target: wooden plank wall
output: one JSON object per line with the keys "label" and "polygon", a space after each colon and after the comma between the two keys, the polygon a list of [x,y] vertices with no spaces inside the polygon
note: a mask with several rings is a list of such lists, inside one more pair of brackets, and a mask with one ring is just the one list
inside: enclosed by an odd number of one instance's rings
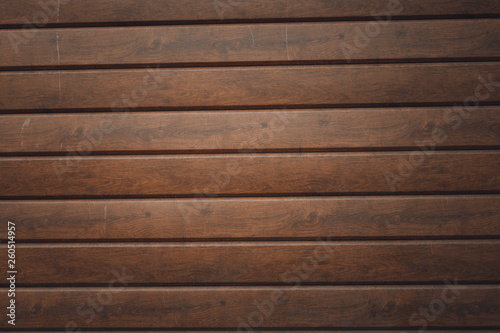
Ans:
{"label": "wooden plank wall", "polygon": [[10,301],[6,255],[1,255],[1,329],[21,331],[207,331],[307,331],[372,332],[426,330],[430,332],[496,332],[500,324],[500,0],[274,0],[46,0],[4,0],[0,2],[0,229],[2,253],[7,253],[7,221],[15,222],[16,252],[16,326],[9,324],[4,312]]}

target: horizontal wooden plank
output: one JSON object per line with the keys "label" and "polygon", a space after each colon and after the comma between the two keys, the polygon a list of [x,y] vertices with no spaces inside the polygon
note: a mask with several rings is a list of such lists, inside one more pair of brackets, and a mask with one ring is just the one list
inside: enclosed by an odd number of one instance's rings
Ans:
{"label": "horizontal wooden plank", "polygon": [[500,191],[500,153],[495,151],[433,152],[430,156],[421,151],[390,153],[332,153],[286,154],[193,155],[155,156],[58,157],[0,158],[0,167],[5,181],[0,189],[0,197],[7,198],[23,197],[68,196],[78,197],[99,196],[189,196],[204,197],[241,195],[312,194],[340,194],[425,192],[423,193],[478,192],[484,193]]}
{"label": "horizontal wooden plank", "polygon": [[[1,229],[7,231],[7,220],[16,223],[16,237],[18,241],[29,240],[196,240],[223,239],[300,239],[387,238],[426,237],[500,237],[500,196],[494,195],[476,196],[417,196],[361,197],[282,198],[183,199],[153,200],[83,200],[61,201],[0,201],[0,222],[6,225]],[[7,239],[4,231],[2,239]]]}
{"label": "horizontal wooden plank", "polygon": [[[76,151],[84,145],[91,144],[93,153],[154,151],[158,152],[245,151],[293,150],[402,149],[427,145],[431,148],[488,148],[500,146],[500,107],[478,107],[467,119],[460,116],[464,109],[449,107],[433,108],[347,109],[275,111],[193,112],[148,112],[120,113],[0,115],[0,153],[64,153]],[[444,133],[445,139],[436,141]]]}
{"label": "horizontal wooden plank", "polygon": [[[460,241],[396,241],[332,242],[237,242],[176,244],[172,243],[133,244],[123,243],[91,244],[19,244],[16,249],[18,259],[17,270],[19,283],[31,285],[60,284],[107,284],[117,272],[124,270],[133,277],[128,282],[132,284],[237,284],[274,283],[295,284],[300,283],[333,284],[356,283],[400,283],[439,282],[445,279],[473,282],[490,282],[500,281],[500,240]],[[5,252],[7,246],[1,245]]]}
{"label": "horizontal wooden plank", "polygon": [[[227,328],[244,330],[249,320],[260,328],[380,328],[395,327],[419,329],[425,324],[430,328],[446,327],[451,328],[495,328],[500,326],[500,287],[488,285],[480,286],[458,286],[444,283],[438,286],[320,287],[281,287],[155,288],[60,288],[56,289],[40,288],[17,288],[16,293],[16,329],[45,328],[62,329],[95,328]],[[432,308],[437,314],[426,320],[424,316],[430,313]],[[9,326],[4,319],[0,324],[3,329]],[[3,306],[7,306],[6,297],[1,300]],[[1,293],[7,293],[7,289],[1,289]],[[419,314],[420,307],[426,312]]]}
{"label": "horizontal wooden plank", "polygon": [[276,106],[378,105],[393,104],[461,103],[473,101],[472,97],[477,93],[480,102],[500,102],[499,76],[500,66],[495,62],[484,63],[355,65],[271,67],[240,67],[189,69],[155,69],[58,71],[24,72],[0,72],[0,109],[14,111],[61,109],[86,109],[123,110],[129,108],[156,108],[207,107]]}
{"label": "horizontal wooden plank", "polygon": [[45,23],[63,23],[67,24],[91,22],[96,23],[121,22],[161,22],[223,20],[287,19],[338,18],[373,18],[373,16],[388,14],[396,17],[419,16],[489,15],[500,14],[500,4],[495,0],[468,1],[464,0],[429,0],[399,1],[373,0],[368,7],[363,0],[348,0],[332,1],[316,0],[304,2],[297,0],[279,0],[270,2],[265,0],[243,1],[237,0],[233,1],[225,0],[218,1],[208,0],[147,0],[139,2],[132,0],[108,0],[92,1],[90,6],[86,0],[56,1],[45,1],[41,2],[34,0],[5,0],[0,3],[0,24],[25,24],[24,17],[28,22]]}
{"label": "horizontal wooden plank", "polygon": [[[111,28],[42,29],[27,43],[11,43],[12,34],[22,36],[23,30],[0,30],[0,44],[5,46],[0,51],[1,67],[35,67],[115,65],[188,64],[258,62],[311,61],[331,61],[335,62],[425,59],[477,59],[498,58],[500,53],[500,20],[496,19],[477,20],[396,21],[386,25],[362,22],[336,23],[223,25]],[[364,30],[370,35],[369,42],[359,40]]]}

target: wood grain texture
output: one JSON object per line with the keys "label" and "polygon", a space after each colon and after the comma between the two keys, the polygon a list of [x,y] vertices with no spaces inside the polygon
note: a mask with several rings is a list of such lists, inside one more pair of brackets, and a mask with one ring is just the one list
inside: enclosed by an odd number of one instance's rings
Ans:
{"label": "wood grain texture", "polygon": [[9,220],[16,223],[18,241],[35,240],[197,240],[224,239],[321,239],[382,238],[433,237],[500,237],[500,196],[493,195],[475,196],[417,196],[365,197],[291,198],[262,198],[135,200],[82,200],[60,201],[0,201],[0,220],[6,224]]}
{"label": "wood grain texture", "polygon": [[[237,331],[286,332],[372,332],[393,331],[464,332],[500,330],[500,72],[500,0],[251,0],[2,0],[0,8],[0,252],[7,251],[7,221],[16,224],[16,327],[1,319],[0,331],[177,332]],[[1,260],[0,308],[8,308],[7,260]]]}
{"label": "wood grain texture", "polygon": [[[129,244],[125,243],[91,244],[18,244],[16,252],[20,262],[17,266],[20,284],[35,285],[56,284],[106,284],[121,270],[134,277],[127,282],[138,285],[161,284],[189,285],[194,284],[288,284],[297,285],[301,283],[325,284],[366,283],[408,283],[431,282],[438,283],[446,279],[455,279],[459,281],[490,282],[500,281],[500,240],[467,241],[394,241],[350,242],[239,242],[178,244],[174,243]],[[1,246],[5,252],[7,246]]]}
{"label": "wood grain texture", "polygon": [[[259,320],[259,304],[271,302],[274,311],[268,316],[262,316],[262,322],[258,327],[271,328],[307,327],[312,328],[377,328],[398,327],[420,329],[423,321],[431,328],[482,328],[495,328],[500,326],[500,287],[487,285],[481,286],[451,286],[444,284],[436,286],[320,287],[258,287],[168,288],[128,288],[115,290],[107,288],[19,288],[16,297],[18,301],[16,328],[26,329],[42,327],[64,329],[70,321],[73,328],[172,328],[238,328],[242,321],[246,323],[255,316]],[[442,298],[447,300],[441,313],[428,322],[419,313],[419,308],[429,311],[430,304]],[[87,311],[94,309],[88,303],[89,299],[99,306],[100,311],[91,311],[92,316]],[[0,321],[0,327],[6,328],[6,321]],[[97,303],[97,299],[105,300],[105,304]],[[6,293],[7,289],[1,289],[1,293]],[[2,297],[2,306],[6,303]]]}
{"label": "wood grain texture", "polygon": [[[435,152],[428,157],[421,150],[417,153],[332,153],[298,154],[252,154],[196,156],[190,155],[114,157],[62,157],[0,158],[0,165],[5,181],[0,190],[0,197],[7,198],[23,197],[70,196],[86,197],[91,196],[184,196],[210,197],[224,195],[327,194],[395,193],[416,192],[432,193],[469,192],[495,192],[500,190],[500,155],[498,151]],[[420,161],[415,166],[409,161]]]}
{"label": "wood grain texture", "polygon": [[[0,115],[0,153],[64,153],[77,150],[87,144],[92,144],[92,153],[153,151],[158,152],[224,152],[296,150],[352,150],[413,149],[423,145],[429,149],[442,148],[490,148],[500,146],[500,107],[478,107],[472,114],[460,108],[449,107],[372,109],[286,110],[241,111],[227,112],[145,112],[121,113]],[[471,115],[466,118],[461,117],[461,111]],[[435,137],[441,138],[443,133],[446,139],[436,141]]]}
{"label": "wood grain texture", "polygon": [[413,59],[498,59],[500,54],[500,20],[496,19],[472,20],[398,21],[387,24],[369,24],[365,22],[336,23],[223,25],[105,28],[54,29],[42,29],[27,43],[13,43],[8,47],[13,34],[22,35],[23,30],[0,30],[0,44],[5,46],[0,49],[1,67],[26,67],[142,65],[162,64],[166,65],[257,62],[314,61],[346,62],[353,61],[409,61]]}
{"label": "wood grain texture", "polygon": [[[365,105],[449,103],[463,103],[476,94],[481,97],[480,102],[500,102],[500,66],[495,62],[483,63],[421,64],[353,65],[271,67],[234,67],[206,69],[161,69],[54,71],[30,72],[0,72],[0,110],[16,111],[62,109],[82,109],[125,110],[131,108],[192,108],[209,107],[214,108],[252,106],[324,106],[331,105],[342,106]],[[484,88],[482,82],[493,82]]]}
{"label": "wood grain texture", "polygon": [[[397,17],[430,16],[485,15],[491,15],[500,14],[500,4],[495,0],[468,1],[464,0],[434,0],[396,1],[376,0],[371,2],[369,7],[364,0],[346,0],[334,1],[316,0],[304,2],[299,0],[281,0],[273,1],[259,0],[249,1],[177,0],[147,0],[139,2],[132,0],[82,0],[42,1],[43,7],[35,0],[5,0],[0,3],[0,24],[25,24],[22,18],[26,17],[28,22],[69,24],[80,23],[156,22],[201,21],[273,19],[352,18],[368,18],[373,19],[374,14],[383,16],[385,12]],[[46,13],[47,18],[37,17],[33,20],[33,16],[40,12]]]}

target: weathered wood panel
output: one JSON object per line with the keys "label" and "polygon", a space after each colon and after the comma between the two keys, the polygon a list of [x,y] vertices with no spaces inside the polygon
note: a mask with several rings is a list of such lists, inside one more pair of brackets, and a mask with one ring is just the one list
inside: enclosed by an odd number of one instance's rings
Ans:
{"label": "weathered wood panel", "polygon": [[205,197],[236,195],[317,194],[408,193],[434,193],[495,192],[500,190],[500,154],[496,151],[436,152],[426,156],[422,151],[409,152],[380,153],[330,153],[253,155],[253,154],[195,156],[190,155],[114,157],[41,157],[7,158],[0,159],[0,164],[5,180],[0,190],[0,198],[23,197],[69,196],[73,197],[118,196],[189,196]]}
{"label": "weathered wood panel", "polygon": [[106,66],[204,64],[274,62],[297,61],[301,62],[402,61],[413,59],[427,60],[458,59],[500,59],[500,20],[494,19],[477,20],[396,21],[390,24],[369,24],[365,22],[268,24],[179,26],[115,28],[41,29],[28,43],[10,43],[13,34],[22,36],[23,30],[0,30],[0,55],[2,67]]}
{"label": "weathered wood panel", "polygon": [[128,244],[119,243],[97,244],[44,244],[18,245],[18,278],[21,284],[31,285],[36,284],[107,284],[121,270],[134,277],[127,281],[131,284],[176,284],[180,285],[203,284],[297,284],[304,283],[327,284],[362,283],[399,283],[440,282],[452,276],[458,281],[491,282],[500,281],[500,240],[473,241],[430,241],[298,242],[239,242],[182,244],[178,243]]}
{"label": "weathered wood panel", "polygon": [[196,108],[205,107],[215,108],[253,106],[319,106],[334,105],[339,106],[400,104],[459,103],[500,102],[500,66],[495,62],[483,63],[419,64],[351,65],[273,67],[241,67],[204,69],[156,69],[56,71],[22,72],[0,72],[0,109],[12,111],[63,109],[111,109],[125,110],[131,108]]}
{"label": "weathered wood panel", "polygon": [[481,0],[477,1],[457,0],[431,0],[395,1],[379,0],[371,1],[369,7],[364,0],[340,0],[335,1],[315,0],[306,2],[298,0],[280,0],[274,1],[260,0],[248,1],[236,0],[232,1],[228,0],[215,1],[211,0],[146,0],[139,2],[132,0],[75,0],[43,1],[41,6],[37,0],[3,0],[0,4],[0,24],[25,24],[23,17],[29,22],[58,24],[93,23],[127,23],[191,21],[195,22],[229,20],[288,19],[303,19],[326,18],[334,19],[363,18],[387,20],[386,16],[393,17],[413,17],[479,15],[500,15],[500,3],[496,0]]}
{"label": "weathered wood panel", "polygon": [[284,198],[247,198],[136,200],[5,201],[0,202],[0,219],[4,221],[11,220],[17,224],[17,240],[203,240],[226,239],[318,239],[387,238],[500,237],[500,195],[482,195],[478,196],[416,196],[360,197]]}
{"label": "weathered wood panel", "polygon": [[[413,286],[291,287],[219,287],[161,288],[123,288],[114,280],[118,290],[114,291],[107,288],[20,288],[17,297],[19,304],[18,312],[20,320],[16,323],[16,328],[26,329],[43,327],[52,328],[116,328],[236,328],[254,317],[260,324],[255,326],[269,328],[305,327],[312,328],[377,328],[398,327],[420,329],[425,324],[432,328],[500,327],[500,287],[487,285],[481,286],[458,286],[445,284],[434,286]],[[433,316],[433,321],[426,320],[419,312],[420,308],[427,309],[438,300],[445,306],[438,316]],[[265,303],[269,309],[269,301],[274,309],[269,316],[259,315],[259,305]],[[99,306],[100,311],[92,311],[91,299]],[[106,304],[96,303],[97,299],[105,300]],[[1,321],[0,327],[6,328],[6,321]],[[83,315],[78,316],[77,307]],[[121,278],[126,283],[127,275]],[[6,289],[1,289],[1,293],[6,293]]]}
{"label": "weathered wood panel", "polygon": [[225,152],[298,150],[303,151],[326,150],[419,149],[423,145],[424,149],[491,148],[500,147],[500,107],[478,107],[473,113],[460,107],[422,108],[355,109],[281,110],[218,112],[136,112],[124,114],[120,113],[0,115],[0,153],[65,153],[77,150],[90,143],[93,153],[120,152]]}

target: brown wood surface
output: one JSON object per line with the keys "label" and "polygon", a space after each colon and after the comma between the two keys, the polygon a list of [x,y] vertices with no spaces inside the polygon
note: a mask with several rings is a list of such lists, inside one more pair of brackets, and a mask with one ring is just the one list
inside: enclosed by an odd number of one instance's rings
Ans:
{"label": "brown wood surface", "polygon": [[[429,156],[420,151],[417,153],[404,152],[384,153],[334,153],[278,154],[199,155],[104,157],[39,157],[5,158],[0,160],[0,164],[5,180],[0,190],[0,198],[19,197],[70,196],[75,197],[108,196],[202,196],[300,194],[342,194],[431,192],[436,193],[495,192],[500,190],[500,154],[496,151],[435,152]],[[412,166],[410,161],[420,161]]]}
{"label": "brown wood surface", "polygon": [[[238,318],[245,322],[257,315],[260,304],[275,301],[272,313],[264,317],[259,328],[284,328],[293,327],[324,328],[374,328],[400,327],[418,329],[422,327],[422,321],[432,328],[500,327],[500,287],[488,285],[480,286],[455,286],[451,281],[452,287],[444,283],[434,286],[405,286],[279,287],[247,287],[123,288],[114,281],[118,290],[111,291],[107,288],[19,288],[17,292],[19,320],[15,327],[19,329],[31,329],[40,327],[64,329],[70,321],[70,328],[186,328],[237,328],[241,322]],[[419,309],[430,312],[429,307],[443,298],[448,301],[439,315],[432,315],[432,321],[424,319],[419,313]],[[0,322],[0,327],[5,328],[7,324],[5,320]],[[98,299],[106,303],[96,303]],[[3,294],[7,289],[0,289]]]}
{"label": "brown wood surface", "polygon": [[244,198],[139,200],[4,201],[0,203],[0,220],[6,224],[7,220],[16,221],[18,241],[35,240],[202,240],[227,239],[318,239],[386,238],[495,237],[500,237],[500,195],[469,196],[402,196],[378,197],[267,198]]}
{"label": "brown wood surface", "polygon": [[[37,0],[3,0],[0,4],[0,24],[25,24],[23,17],[29,22],[35,22],[56,24],[93,23],[125,23],[193,21],[199,22],[206,21],[274,19],[352,18],[365,18],[374,19],[374,16],[388,12],[395,17],[450,16],[473,15],[500,15],[500,3],[496,0],[415,0],[411,1],[403,0],[397,1],[377,0],[371,1],[369,6],[364,0],[339,0],[335,1],[323,0],[304,1],[296,0],[279,0],[275,1],[261,0],[246,1],[236,0],[222,0],[214,2],[213,0],[146,0],[138,2],[133,0],[76,0],[42,1],[46,6],[41,6]],[[47,19],[32,16],[40,12],[46,12]]]}
{"label": "brown wood surface", "polygon": [[[433,60],[448,59],[500,59],[500,20],[496,19],[469,20],[397,21],[387,25],[380,24],[373,26],[365,22],[266,24],[142,27],[55,29],[41,29],[29,42],[9,45],[13,33],[22,36],[23,30],[0,30],[0,45],[5,45],[0,49],[1,67],[102,66],[117,65],[121,66],[162,64],[167,65],[257,62],[314,61],[347,62],[352,61],[399,61],[413,59]],[[368,39],[360,39],[361,31]]]}
{"label": "brown wood surface", "polygon": [[[219,112],[210,111],[200,112],[137,112],[129,113],[51,114],[0,115],[0,153],[64,153],[76,151],[90,141],[93,153],[150,151],[159,152],[224,152],[298,150],[350,150],[415,149],[422,145],[429,149],[460,148],[492,148],[500,146],[500,107],[478,107],[473,113],[453,107],[363,109],[277,110]],[[471,115],[465,118],[461,117],[461,112]],[[444,135],[446,140],[434,139]]]}
{"label": "brown wood surface", "polygon": [[[311,283],[319,284],[370,283],[398,283],[439,282],[452,276],[459,281],[490,282],[500,281],[500,240],[453,241],[391,241],[337,242],[238,242],[181,244],[177,243],[127,244],[119,243],[97,244],[21,244],[17,246],[19,285],[52,284],[107,284],[117,272],[124,270],[133,277],[128,282],[132,284],[181,284],[256,284],[283,283],[288,284]],[[2,250],[6,251],[6,246],[2,246]],[[22,263],[37,263],[36,265]]]}
{"label": "brown wood surface", "polygon": [[[57,71],[19,72],[0,72],[0,110],[16,111],[62,109],[85,109],[124,110],[131,108],[227,107],[256,106],[294,106],[313,105],[318,106],[333,105],[342,106],[367,105],[444,103],[448,104],[470,102],[469,97],[482,96],[481,102],[500,102],[500,66],[495,62],[482,63],[422,64],[348,65],[272,67],[234,67],[206,69],[157,69]],[[480,77],[494,83],[487,88],[483,87]]]}
{"label": "brown wood surface", "polygon": [[[1,331],[172,331],[334,332],[455,332],[498,331],[500,327],[500,0],[250,0],[3,0],[0,7],[0,252],[7,253],[7,221],[15,222],[16,267],[7,269],[7,260],[0,261]],[[8,276],[16,268],[16,327],[7,322]]]}

